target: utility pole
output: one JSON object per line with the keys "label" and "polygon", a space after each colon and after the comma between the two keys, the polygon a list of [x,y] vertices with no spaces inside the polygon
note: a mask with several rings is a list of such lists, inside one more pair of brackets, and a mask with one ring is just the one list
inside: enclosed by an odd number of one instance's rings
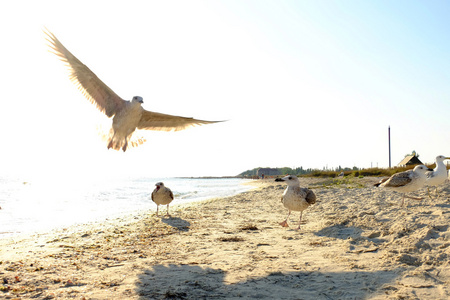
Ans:
{"label": "utility pole", "polygon": [[388,128],[388,139],[389,155],[389,168],[391,168],[391,144],[390,129],[390,125]]}

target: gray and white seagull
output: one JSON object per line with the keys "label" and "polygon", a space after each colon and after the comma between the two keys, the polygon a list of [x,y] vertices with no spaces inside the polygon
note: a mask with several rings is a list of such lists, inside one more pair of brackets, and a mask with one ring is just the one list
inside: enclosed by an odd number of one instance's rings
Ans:
{"label": "gray and white seagull", "polygon": [[398,173],[395,174],[388,178],[383,179],[379,182],[374,185],[376,186],[385,188],[402,193],[402,199],[401,206],[403,206],[405,197],[416,200],[422,200],[423,198],[412,197],[410,196],[406,196],[405,193],[416,191],[424,186],[426,179],[426,172],[433,170],[423,165],[417,165],[414,169]]}
{"label": "gray and white seagull", "polygon": [[99,110],[104,113],[107,117],[112,118],[112,127],[110,130],[108,138],[108,149],[121,150],[126,151],[129,146],[136,146],[143,143],[145,140],[135,138],[132,140],[133,133],[137,130],[176,131],[183,130],[198,125],[215,123],[221,121],[208,121],[159,113],[146,110],[140,105],[143,103],[143,98],[139,96],[134,96],[131,101],[124,100],[120,97],[104,83],[85,65],[66,49],[62,43],[57,39],[55,35],[48,31],[44,31],[53,53],[57,55],[68,67],[70,72],[70,79],[90,102],[96,105]]}
{"label": "gray and white seagull", "polygon": [[301,188],[299,180],[295,175],[289,175],[282,178],[278,178],[274,181],[281,181],[287,183],[287,187],[284,192],[281,198],[281,201],[288,210],[288,214],[286,218],[280,225],[284,227],[288,227],[287,222],[292,211],[300,211],[300,215],[299,224],[297,228],[299,231],[302,220],[302,215],[304,210],[316,202],[316,196],[313,191],[307,188]]}
{"label": "gray and white seagull", "polygon": [[157,206],[156,216],[158,216],[159,212],[159,205],[167,205],[167,211],[166,215],[169,216],[169,204],[173,201],[174,197],[172,192],[169,188],[165,187],[165,186],[163,182],[159,182],[155,184],[156,188],[154,190],[151,195],[151,199]]}
{"label": "gray and white seagull", "polygon": [[435,186],[435,191],[437,196],[439,197],[438,188],[437,186],[444,183],[446,180],[448,175],[446,166],[443,161],[450,159],[450,157],[442,156],[444,155],[440,155],[435,158],[436,163],[436,166],[433,171],[428,172],[426,173],[427,177],[425,184],[427,187],[429,197],[431,198],[431,194],[430,191],[429,186]]}

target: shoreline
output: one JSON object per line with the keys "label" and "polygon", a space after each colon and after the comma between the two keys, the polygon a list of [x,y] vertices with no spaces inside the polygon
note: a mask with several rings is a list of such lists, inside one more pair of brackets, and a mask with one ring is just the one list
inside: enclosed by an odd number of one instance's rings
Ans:
{"label": "shoreline", "polygon": [[[232,298],[289,299],[301,298],[338,299],[348,298],[367,299],[427,298],[442,299],[450,296],[450,229],[448,223],[450,212],[450,187],[440,186],[441,197],[433,200],[407,201],[407,207],[400,208],[400,194],[374,188],[370,185],[379,178],[365,178],[339,181],[307,178],[300,178],[302,185],[313,189],[319,201],[304,212],[305,223],[300,231],[295,231],[299,214],[293,211],[289,223],[291,227],[284,228],[277,224],[286,217],[287,211],[279,201],[285,185],[269,179],[252,181],[256,188],[233,196],[171,206],[171,218],[158,218],[150,211],[131,216],[41,233],[14,239],[0,239],[0,274],[3,278],[0,294],[7,299],[160,299]],[[428,197],[425,188],[415,194]]]}
{"label": "shoreline", "polygon": [[[0,229],[4,229],[0,233],[0,239],[22,235],[29,235],[35,233],[41,233],[66,227],[77,226],[99,222],[107,221],[108,219],[125,218],[131,215],[137,215],[144,211],[156,211],[156,205],[151,201],[150,196],[154,187],[151,183],[147,194],[136,197],[142,199],[137,201],[133,199],[135,205],[128,205],[127,207],[121,206],[122,210],[115,209],[110,210],[106,213],[99,205],[94,205],[92,209],[90,206],[86,207],[88,214],[81,218],[69,216],[65,219],[58,218],[65,221],[54,222],[54,220],[49,222],[39,218],[40,213],[32,213],[38,217],[32,217],[28,223],[26,218],[22,220],[15,226],[14,220],[9,215],[0,223]],[[172,207],[186,203],[202,201],[214,198],[217,198],[217,191],[210,188],[211,192],[206,192],[196,189],[188,195],[184,193],[175,193],[175,198],[170,206]],[[246,180],[239,179],[239,183],[234,183],[234,186],[227,189],[222,188],[221,193],[223,197],[232,196],[245,191],[249,189]],[[71,210],[62,210],[64,214],[76,215]],[[13,212],[19,220],[20,217],[17,212]],[[8,213],[7,209],[13,209],[6,206],[6,210],[2,213]],[[11,221],[4,226],[1,226],[5,221]],[[100,203],[104,200],[96,200],[95,203]],[[47,220],[51,220],[52,216],[50,213]],[[77,211],[78,214],[82,214],[82,211]],[[16,204],[17,208],[21,206]]]}
{"label": "shoreline", "polygon": [[[95,220],[67,225],[56,228],[44,229],[35,231],[19,232],[11,232],[0,233],[0,247],[2,240],[19,240],[30,239],[31,237],[43,235],[56,235],[67,231],[71,232],[79,230],[83,230],[79,228],[103,227],[107,224],[124,223],[129,223],[141,221],[150,214],[154,214],[156,211],[156,204],[155,206],[145,211],[140,211],[138,210],[124,213],[120,213],[107,217],[102,217],[96,220]],[[205,199],[201,198],[196,198],[189,201],[181,201],[184,200],[175,198],[174,202],[171,203],[170,208],[175,210],[180,209],[182,206],[216,200],[235,196],[252,190],[258,188],[258,186],[254,181],[250,181],[241,183],[239,185],[254,186],[244,191],[242,191],[232,195],[224,197],[210,197]],[[176,203],[177,200],[183,202],[179,203]],[[7,234],[3,237],[2,234]],[[10,233],[13,235],[8,235]]]}

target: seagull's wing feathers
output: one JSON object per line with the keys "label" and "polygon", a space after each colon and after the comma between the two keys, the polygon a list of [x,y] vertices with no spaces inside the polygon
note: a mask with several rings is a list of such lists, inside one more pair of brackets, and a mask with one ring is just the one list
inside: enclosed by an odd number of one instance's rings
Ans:
{"label": "seagull's wing feathers", "polygon": [[55,35],[48,31],[43,31],[47,36],[47,40],[50,44],[53,53],[57,55],[62,61],[66,63],[69,68],[71,81],[75,83],[79,89],[90,102],[96,105],[98,109],[109,117],[113,116],[124,106],[125,101],[122,99],[96,76],[91,70],[66,49],[62,43],[57,39]]}
{"label": "seagull's wing feathers", "polygon": [[305,199],[310,205],[316,203],[316,196],[314,192],[312,190],[305,188],[306,192],[306,195]]}
{"label": "seagull's wing feathers", "polygon": [[406,171],[407,172],[403,172],[397,173],[390,177],[383,185],[387,187],[396,187],[403,186],[411,182],[412,180],[412,172]]}
{"label": "seagull's wing feathers", "polygon": [[437,172],[432,171],[428,171],[427,173],[426,171],[426,175],[427,179],[432,178],[437,176]]}
{"label": "seagull's wing feathers", "polygon": [[186,117],[176,116],[143,110],[141,118],[137,127],[139,129],[151,130],[160,131],[177,131],[182,130],[199,125],[206,124],[216,123],[222,121],[209,121],[199,120],[191,118]]}

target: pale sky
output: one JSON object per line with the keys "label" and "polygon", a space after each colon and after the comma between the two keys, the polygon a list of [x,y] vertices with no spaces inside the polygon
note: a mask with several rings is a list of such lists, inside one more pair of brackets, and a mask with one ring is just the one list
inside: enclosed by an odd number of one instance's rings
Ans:
{"label": "pale sky", "polygon": [[[12,1],[0,3],[0,24],[2,31],[0,54],[1,105],[0,122],[2,133],[0,152],[0,174],[24,174],[85,177],[115,174],[161,177],[172,176],[216,176],[233,175],[257,167],[290,167],[319,168],[388,166],[388,148],[387,129],[391,126],[392,148],[392,165],[396,164],[415,149],[424,163],[432,163],[437,155],[450,155],[450,3],[446,1],[323,1],[319,0],[299,1],[226,0],[222,1],[75,1],[45,1]],[[223,123],[203,126],[176,133],[146,132],[146,144],[123,153],[109,150],[96,133],[98,122],[111,122],[91,105],[69,80],[66,68],[48,49],[43,31],[47,27],[79,59],[123,99],[130,100],[134,95],[142,96],[147,110],[208,120],[229,120]]]}

